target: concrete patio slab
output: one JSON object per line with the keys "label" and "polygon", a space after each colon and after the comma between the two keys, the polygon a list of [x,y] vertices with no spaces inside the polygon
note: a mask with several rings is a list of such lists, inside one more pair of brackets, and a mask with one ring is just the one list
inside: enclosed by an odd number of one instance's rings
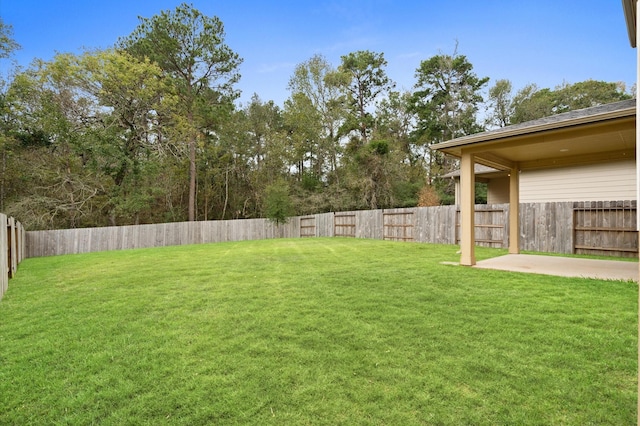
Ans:
{"label": "concrete patio slab", "polygon": [[480,261],[473,267],[483,269],[489,269],[560,276],[590,278],[612,280],[639,281],[639,264],[635,262],[608,260],[600,260],[539,255],[515,254],[510,254],[494,258]]}

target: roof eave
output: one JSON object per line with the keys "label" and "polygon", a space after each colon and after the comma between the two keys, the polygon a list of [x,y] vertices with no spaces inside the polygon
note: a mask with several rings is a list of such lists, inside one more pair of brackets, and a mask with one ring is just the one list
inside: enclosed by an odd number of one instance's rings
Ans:
{"label": "roof eave", "polygon": [[581,125],[595,123],[608,120],[632,116],[636,115],[636,107],[632,107],[603,113],[595,115],[587,116],[564,120],[559,122],[543,123],[532,126],[511,129],[507,128],[500,129],[499,134],[492,131],[475,134],[432,145],[430,148],[434,150],[440,150],[446,152],[456,148],[483,142],[496,141],[526,135],[555,130]]}
{"label": "roof eave", "polygon": [[631,46],[635,48],[637,43],[636,36],[636,12],[637,14],[636,5],[636,0],[622,0],[623,9],[627,28],[628,35]]}

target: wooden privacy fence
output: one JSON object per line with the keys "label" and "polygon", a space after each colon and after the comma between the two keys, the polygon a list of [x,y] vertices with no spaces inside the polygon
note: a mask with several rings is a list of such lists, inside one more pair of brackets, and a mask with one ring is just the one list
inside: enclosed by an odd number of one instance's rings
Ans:
{"label": "wooden privacy fence", "polygon": [[[324,213],[290,218],[289,223],[278,225],[266,219],[168,223],[162,224],[27,232],[27,257],[33,257],[110,250],[274,238],[323,237],[347,237],[448,244],[457,244],[459,236],[459,212],[456,206],[440,206],[393,209]],[[615,256],[638,256],[638,246],[635,213],[636,201],[589,203],[520,203],[520,250],[561,253],[604,253]],[[493,247],[509,247],[509,204],[490,205],[477,205],[475,215],[475,232],[478,245]]]}
{"label": "wooden privacy fence", "polygon": [[251,219],[220,221],[178,222],[170,223],[90,228],[82,228],[59,230],[27,231],[27,257],[34,257],[116,250],[220,242],[277,238],[300,237],[300,217],[290,218],[289,223],[278,225],[266,219]]}
{"label": "wooden privacy fence", "polygon": [[0,301],[8,289],[9,279],[16,275],[18,266],[25,257],[25,249],[26,233],[20,222],[16,220],[12,217],[8,217],[0,212]]}
{"label": "wooden privacy fence", "polygon": [[574,251],[579,254],[610,255],[633,257],[638,256],[638,237],[636,229],[636,204],[629,202],[582,202],[574,204],[573,210],[574,234]]}
{"label": "wooden privacy fence", "polygon": [[[345,237],[379,239],[403,241],[431,242],[436,243],[451,244],[455,243],[455,206],[441,206],[437,207],[427,207],[339,212],[312,215],[301,217],[300,236],[329,237]],[[309,230],[314,230],[316,234],[311,234]]]}

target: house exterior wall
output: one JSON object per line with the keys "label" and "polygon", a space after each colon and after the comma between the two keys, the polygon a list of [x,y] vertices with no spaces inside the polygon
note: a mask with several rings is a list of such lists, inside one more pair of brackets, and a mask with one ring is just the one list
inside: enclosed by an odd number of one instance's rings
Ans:
{"label": "house exterior wall", "polygon": [[[500,204],[509,203],[509,176],[505,177],[479,180],[487,183],[487,204]],[[455,178],[455,204],[460,206],[460,178]]]}
{"label": "house exterior wall", "polygon": [[[560,168],[522,171],[520,175],[520,203],[559,202],[594,201],[637,200],[637,185],[635,164],[634,160],[564,167]],[[488,179],[487,194],[487,204],[498,204],[509,203],[509,176]],[[455,180],[456,204],[460,205],[459,178]]]}
{"label": "house exterior wall", "polygon": [[634,158],[632,160],[548,169],[522,171],[520,178],[520,203],[579,201],[597,201],[636,200],[637,189],[635,163]]}
{"label": "house exterior wall", "polygon": [[509,177],[496,178],[489,180],[487,187],[487,204],[498,204],[509,203]]}

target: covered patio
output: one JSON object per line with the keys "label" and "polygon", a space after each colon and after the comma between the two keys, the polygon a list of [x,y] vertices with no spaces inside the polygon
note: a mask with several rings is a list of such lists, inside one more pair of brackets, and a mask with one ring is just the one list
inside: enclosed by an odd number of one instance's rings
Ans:
{"label": "covered patio", "polygon": [[554,256],[519,254],[509,254],[504,256],[479,261],[474,267],[478,268],[547,275],[612,280],[633,281],[638,282],[639,274],[638,263],[629,261],[605,260],[600,260]]}
{"label": "covered patio", "polygon": [[460,238],[461,252],[460,265],[476,266],[474,220],[475,178],[475,165],[479,164],[507,172],[509,179],[509,254],[516,255],[520,253],[519,202],[520,198],[519,175],[524,170],[548,169],[635,159],[636,153],[636,100],[628,100],[569,112],[455,139],[434,145],[432,149],[460,158],[460,201],[461,231]]}

